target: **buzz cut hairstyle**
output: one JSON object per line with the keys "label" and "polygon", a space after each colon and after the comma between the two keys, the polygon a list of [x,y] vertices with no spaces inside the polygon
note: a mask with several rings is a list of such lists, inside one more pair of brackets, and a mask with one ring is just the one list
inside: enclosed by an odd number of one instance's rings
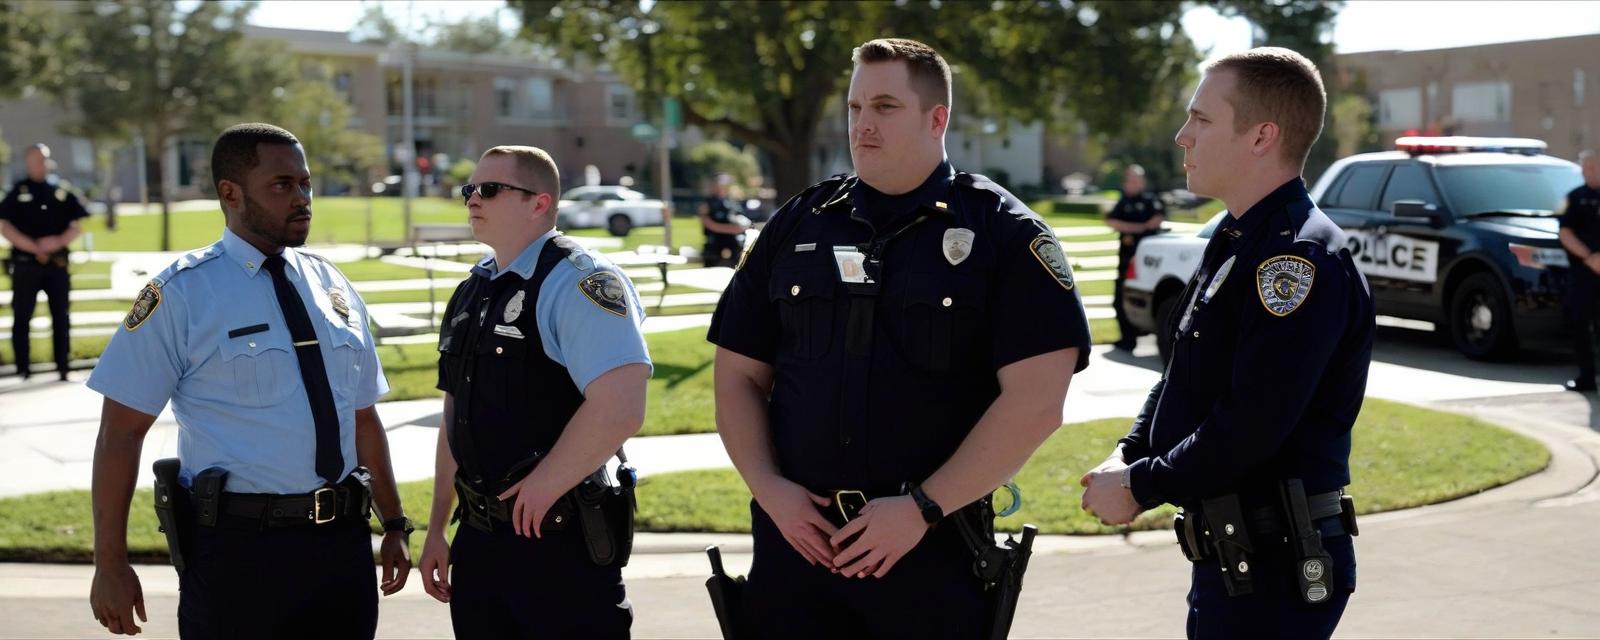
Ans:
{"label": "buzz cut hairstyle", "polygon": [[1234,131],[1238,134],[1253,126],[1267,122],[1275,123],[1280,129],[1282,158],[1303,167],[1312,146],[1319,137],[1323,127],[1327,99],[1323,81],[1318,69],[1309,59],[1290,49],[1275,47],[1259,47],[1218,59],[1205,68],[1206,73],[1224,70],[1233,72],[1237,81],[1234,94],[1228,98],[1234,110]]}
{"label": "buzz cut hairstyle", "polygon": [[922,112],[927,112],[937,105],[943,105],[949,108],[952,104],[952,72],[945,59],[932,47],[914,40],[898,38],[881,38],[868,41],[855,48],[852,53],[852,61],[857,66],[868,64],[897,61],[904,62],[909,72],[910,83],[920,99]]}
{"label": "buzz cut hairstyle", "polygon": [[557,192],[559,188],[559,171],[555,162],[548,152],[536,147],[519,145],[501,145],[489,149],[482,154],[479,160],[493,156],[509,156],[515,161],[516,175],[523,184],[517,186],[552,195],[552,211],[559,200]]}
{"label": "buzz cut hairstyle", "polygon": [[213,146],[210,163],[214,187],[220,192],[220,182],[227,180],[243,187],[245,175],[259,165],[258,144],[300,145],[300,141],[286,129],[268,123],[241,123],[227,128],[218,137]]}
{"label": "buzz cut hairstyle", "polygon": [[45,143],[35,143],[28,146],[26,153],[31,152],[36,152],[48,160],[51,156],[51,150]]}

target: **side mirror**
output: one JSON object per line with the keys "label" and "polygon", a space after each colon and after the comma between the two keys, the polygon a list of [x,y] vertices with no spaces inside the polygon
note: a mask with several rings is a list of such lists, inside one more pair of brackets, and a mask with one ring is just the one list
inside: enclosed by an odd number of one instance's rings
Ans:
{"label": "side mirror", "polygon": [[1393,216],[1401,221],[1425,224],[1434,227],[1443,227],[1446,222],[1446,214],[1434,205],[1418,200],[1399,200],[1393,204],[1391,212]]}

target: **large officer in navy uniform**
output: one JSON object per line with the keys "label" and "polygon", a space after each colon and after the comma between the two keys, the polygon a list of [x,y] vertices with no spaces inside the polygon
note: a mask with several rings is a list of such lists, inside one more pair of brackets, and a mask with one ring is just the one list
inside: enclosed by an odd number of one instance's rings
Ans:
{"label": "large officer in navy uniform", "polygon": [[972,638],[989,628],[972,555],[946,516],[987,496],[1011,477],[1059,425],[1070,376],[1086,365],[1090,341],[1084,312],[1061,246],[1036,214],[986,177],[955,172],[944,158],[943,138],[950,118],[949,68],[935,50],[915,41],[880,38],[857,47],[848,98],[850,151],[857,176],[827,179],[791,199],[772,219],[738,269],[714,316],[708,337],[716,346],[717,425],[731,458],[753,494],[754,560],[743,595],[747,617],[760,637]]}
{"label": "large officer in navy uniform", "polygon": [[[439,389],[447,394],[437,449],[434,499],[421,567],[426,591],[450,606],[455,634],[461,638],[627,638],[633,615],[621,579],[621,559],[592,551],[597,522],[574,490],[599,470],[642,425],[651,366],[641,329],[642,309],[632,284],[605,256],[589,252],[555,230],[559,173],[550,155],[534,147],[502,146],[485,151],[463,193],[474,236],[494,250],[457,289],[447,307],[439,345]],[[444,538],[456,496],[461,499],[459,528],[450,544]],[[629,534],[612,527],[608,550]]]}
{"label": "large officer in navy uniform", "polygon": [[289,131],[259,122],[229,127],[215,142],[210,167],[227,223],[221,241],[183,256],[146,285],[86,384],[105,396],[94,461],[95,572],[90,601],[96,618],[113,633],[139,633],[133,613],[146,620],[139,580],[127,561],[126,529],[144,436],[170,399],[178,425],[179,485],[189,490],[173,502],[191,505],[181,517],[179,633],[190,638],[374,637],[377,607],[367,496],[385,520],[381,553],[386,596],[401,590],[410,571],[407,524],[394,480],[385,431],[373,404],[388,390],[368,327],[368,312],[348,280],[326,259],[294,248],[304,244],[311,226],[311,178],[302,146]]}
{"label": "large officer in navy uniform", "polygon": [[1593,328],[1600,301],[1600,157],[1592,149],[1580,153],[1579,162],[1585,183],[1567,194],[1560,220],[1560,240],[1569,257],[1566,310],[1579,370],[1577,377],[1564,383],[1568,391],[1592,391],[1596,390]]}
{"label": "large officer in navy uniform", "polygon": [[1355,268],[1340,230],[1311,201],[1300,176],[1308,150],[1320,132],[1326,100],[1317,68],[1299,54],[1281,48],[1260,48],[1223,58],[1208,68],[1190,103],[1188,119],[1175,140],[1183,148],[1190,190],[1221,199],[1230,213],[1213,236],[1169,329],[1177,333],[1173,358],[1127,435],[1102,465],[1084,476],[1083,507],[1109,524],[1128,523],[1142,510],[1169,502],[1185,509],[1179,532],[1193,567],[1188,623],[1190,637],[1328,637],[1334,631],[1355,586],[1352,507],[1340,492],[1349,482],[1350,432],[1363,401],[1375,324],[1373,302],[1365,280]]}
{"label": "large officer in navy uniform", "polygon": [[30,375],[30,325],[40,291],[46,294],[52,320],[52,347],[59,380],[67,380],[70,349],[70,284],[68,246],[81,232],[79,220],[89,215],[68,184],[48,172],[49,148],[41,143],[28,148],[25,157],[27,176],[13,185],[0,202],[0,233],[13,246],[10,261],[13,295],[14,318],[12,341],[18,373],[26,380]]}
{"label": "large officer in navy uniform", "polygon": [[1119,349],[1130,351],[1134,348],[1139,331],[1129,320],[1123,306],[1125,282],[1129,265],[1141,240],[1157,231],[1165,220],[1165,206],[1159,197],[1146,189],[1147,185],[1144,167],[1133,163],[1125,169],[1122,195],[1105,217],[1106,225],[1119,232],[1119,248],[1113,305],[1119,329],[1119,340],[1113,345]]}

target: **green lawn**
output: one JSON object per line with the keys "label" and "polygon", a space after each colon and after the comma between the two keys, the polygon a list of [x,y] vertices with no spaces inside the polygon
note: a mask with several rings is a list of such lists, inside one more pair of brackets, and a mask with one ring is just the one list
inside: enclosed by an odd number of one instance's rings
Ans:
{"label": "green lawn", "polygon": [[[1550,454],[1534,440],[1467,417],[1369,398],[1357,425],[1351,463],[1354,482],[1350,489],[1362,514],[1433,503],[1469,495],[1513,481],[1546,467]],[[1001,529],[1017,530],[1023,522],[1038,524],[1043,533],[1088,534],[1117,532],[1124,528],[1104,526],[1079,508],[1078,476],[1101,460],[1127,428],[1127,418],[1064,425],[1032,458],[1016,478],[1025,495],[1021,512],[998,523]],[[718,469],[662,474],[645,478],[639,488],[638,530],[748,532],[748,492],[734,469]],[[64,491],[0,499],[0,561],[89,562],[92,554],[92,518],[88,491]],[[129,554],[136,559],[159,562],[164,560],[164,541],[156,527],[149,489],[135,492],[129,527]],[[406,513],[425,527],[433,483],[425,480],[400,485]],[[1130,528],[1155,529],[1170,526],[1171,507],[1164,507],[1143,515]],[[418,558],[423,532],[412,536],[413,558]]]}
{"label": "green lawn", "polygon": [[[318,197],[311,203],[314,217],[308,242],[312,244],[357,243],[367,241],[367,210],[371,204],[373,241],[401,241],[405,236],[402,199],[391,198]],[[161,214],[119,216],[117,231],[106,231],[103,215],[85,220],[84,231],[94,233],[94,249],[105,251],[147,251],[160,249]],[[194,211],[171,214],[172,250],[182,250],[205,246],[220,238],[223,227],[223,213],[218,209],[210,211]],[[465,209],[458,200],[441,198],[418,198],[413,200],[413,223],[465,223]]]}
{"label": "green lawn", "polygon": [[[336,263],[340,271],[350,280],[354,282],[418,279],[427,277],[427,271],[421,268],[392,264],[376,259],[366,259],[352,262]],[[435,271],[435,278],[444,281],[460,281],[455,273],[442,273]]]}
{"label": "green lawn", "polygon": [[[91,261],[83,263],[70,265],[71,282],[74,289],[104,289],[109,288],[111,263],[107,261]],[[12,290],[12,280],[4,270],[0,268],[0,290],[8,291]],[[11,251],[10,247],[0,248],[0,254],[9,255]]]}

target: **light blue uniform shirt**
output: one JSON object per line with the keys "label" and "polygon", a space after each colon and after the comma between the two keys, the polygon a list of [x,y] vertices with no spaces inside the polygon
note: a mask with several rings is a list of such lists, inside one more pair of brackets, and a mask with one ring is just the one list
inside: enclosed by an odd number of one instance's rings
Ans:
{"label": "light blue uniform shirt", "polygon": [[[585,391],[589,384],[608,371],[627,364],[642,363],[653,368],[641,329],[644,318],[643,309],[633,283],[608,259],[597,252],[591,253],[570,240],[561,238],[572,250],[571,256],[554,266],[541,286],[535,309],[537,325],[546,355],[567,369],[578,390]],[[615,272],[626,288],[627,311],[624,317],[606,310],[585,295],[578,285],[578,281],[598,271]],[[553,230],[538,238],[503,269],[499,269],[492,254],[473,267],[473,273],[495,280],[508,273],[515,273],[526,280],[532,277],[545,244],[561,235]]]}
{"label": "light blue uniform shirt", "polygon": [[[279,307],[270,273],[261,268],[266,255],[226,229],[220,242],[185,255],[150,282],[159,292],[159,305],[131,330],[132,316],[114,334],[86,385],[115,401],[146,414],[159,415],[170,399],[179,426],[178,445],[182,484],[189,486],[196,473],[215,466],[228,470],[227,492],[305,494],[325,484],[315,471],[315,423],[283,312]],[[356,466],[355,410],[372,406],[388,390],[369,330],[366,306],[348,280],[327,260],[292,249],[284,249],[285,273],[299,293],[315,330],[338,414],[345,475]],[[334,298],[342,298],[349,318],[337,311]]]}

